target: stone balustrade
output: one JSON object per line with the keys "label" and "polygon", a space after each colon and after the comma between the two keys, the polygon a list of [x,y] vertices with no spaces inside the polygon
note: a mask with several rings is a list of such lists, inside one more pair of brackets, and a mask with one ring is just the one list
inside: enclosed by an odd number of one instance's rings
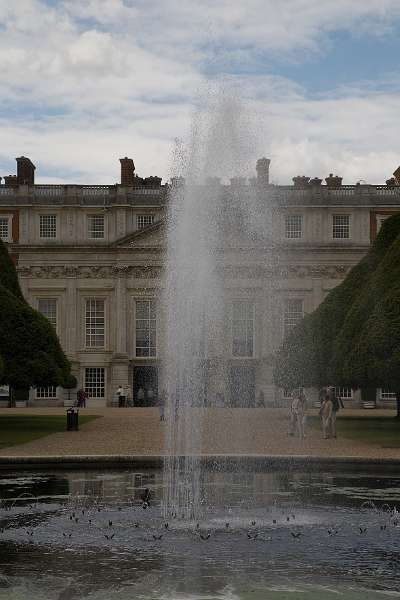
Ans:
{"label": "stone balustrade", "polygon": [[[148,204],[154,197],[154,204],[161,204],[167,192],[170,188],[168,184],[154,187],[144,186],[139,187],[115,185],[9,185],[2,184],[0,188],[0,202],[3,204],[9,200],[13,204],[24,201],[35,203],[50,201],[56,204],[89,203],[99,204],[101,203],[112,204],[120,202],[127,203],[139,201],[142,197]],[[308,185],[303,187],[294,185],[269,185],[258,188],[277,201],[300,201],[302,197],[314,201],[320,198],[322,202],[328,202],[338,198],[354,197],[358,198],[358,202],[363,198],[370,201],[377,196],[391,198],[392,202],[398,198],[400,202],[400,186],[358,184],[356,185],[342,185],[338,187],[331,187],[327,185]],[[233,179],[230,185],[224,185],[217,183],[226,191],[239,187],[244,191],[254,189],[254,181],[241,178],[240,182]]]}
{"label": "stone balustrade", "polygon": [[0,201],[3,205],[8,202],[11,204],[28,203],[37,204],[43,203],[66,204],[109,204],[128,203],[138,201],[144,197],[147,204],[154,198],[154,204],[160,204],[168,187],[168,186],[158,186],[151,187],[150,185],[138,187],[131,186],[127,187],[118,185],[46,185],[36,184],[34,185],[0,185]]}

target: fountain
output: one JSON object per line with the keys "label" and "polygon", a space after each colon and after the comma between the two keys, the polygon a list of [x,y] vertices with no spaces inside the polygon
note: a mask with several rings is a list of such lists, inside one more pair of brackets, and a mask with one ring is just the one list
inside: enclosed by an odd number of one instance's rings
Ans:
{"label": "fountain", "polygon": [[[167,230],[167,254],[164,303],[167,327],[166,343],[163,354],[164,372],[163,394],[166,402],[165,476],[166,482],[165,515],[178,514],[185,518],[199,518],[201,501],[200,492],[201,461],[199,456],[203,451],[202,426],[203,408],[224,404],[227,396],[223,371],[225,350],[224,320],[226,313],[224,302],[224,251],[227,246],[234,250],[242,242],[259,234],[257,186],[245,185],[246,178],[238,176],[246,173],[248,156],[254,154],[248,122],[243,126],[243,109],[234,98],[223,94],[218,96],[210,110],[195,117],[188,157],[180,167],[186,177],[174,177],[170,197]],[[225,186],[220,183],[220,175],[224,179],[230,178],[231,186]],[[263,235],[267,227],[265,221]]]}

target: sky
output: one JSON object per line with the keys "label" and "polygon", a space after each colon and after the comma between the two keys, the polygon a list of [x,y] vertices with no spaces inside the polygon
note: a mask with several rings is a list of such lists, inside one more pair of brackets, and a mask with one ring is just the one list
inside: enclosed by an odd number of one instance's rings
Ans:
{"label": "sky", "polygon": [[0,0],[0,176],[15,172],[15,156],[28,155],[36,165],[36,183],[68,183],[111,184],[119,181],[119,157],[132,156],[140,176],[158,175],[167,181],[173,171],[174,148],[190,140],[193,115],[208,103],[205,99],[229,88],[241,104],[254,137],[252,160],[263,155],[271,157],[271,182],[287,185],[296,174],[325,177],[332,172],[343,176],[345,183],[363,182],[382,185],[400,164],[400,0],[57,0]]}

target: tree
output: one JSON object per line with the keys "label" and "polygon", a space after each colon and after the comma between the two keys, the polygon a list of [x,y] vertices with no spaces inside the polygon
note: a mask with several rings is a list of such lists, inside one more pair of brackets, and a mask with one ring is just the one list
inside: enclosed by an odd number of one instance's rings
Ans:
{"label": "tree", "polygon": [[314,313],[305,317],[288,338],[276,355],[275,370],[275,380],[278,385],[291,388],[302,385],[321,386],[331,382],[367,390],[372,388],[383,387],[397,391],[398,417],[400,414],[400,215],[395,215],[385,221],[377,238],[367,255],[351,271],[344,281],[332,291]]}
{"label": "tree", "polygon": [[4,243],[0,239],[0,286],[4,287],[21,300],[24,300],[22,292],[19,285],[18,276],[14,265],[8,252],[7,248]]}
{"label": "tree", "polygon": [[71,382],[70,365],[62,350],[55,330],[46,318],[27,304],[23,297],[18,282],[16,271],[6,248],[0,242],[0,352],[4,365],[4,372],[0,379],[0,383],[7,383],[15,390],[26,390],[32,386],[64,385]]}

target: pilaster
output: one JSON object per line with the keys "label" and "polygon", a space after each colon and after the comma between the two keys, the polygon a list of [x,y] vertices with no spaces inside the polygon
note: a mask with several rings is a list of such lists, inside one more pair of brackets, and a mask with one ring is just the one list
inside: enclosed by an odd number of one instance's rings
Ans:
{"label": "pilaster", "polygon": [[78,348],[77,331],[77,304],[78,302],[75,278],[66,278],[66,291],[65,322],[65,339],[66,351],[69,356],[73,356]]}
{"label": "pilaster", "polygon": [[116,315],[111,317],[115,319],[115,347],[117,355],[127,355],[127,297],[126,278],[122,275],[117,278],[116,283]]}

